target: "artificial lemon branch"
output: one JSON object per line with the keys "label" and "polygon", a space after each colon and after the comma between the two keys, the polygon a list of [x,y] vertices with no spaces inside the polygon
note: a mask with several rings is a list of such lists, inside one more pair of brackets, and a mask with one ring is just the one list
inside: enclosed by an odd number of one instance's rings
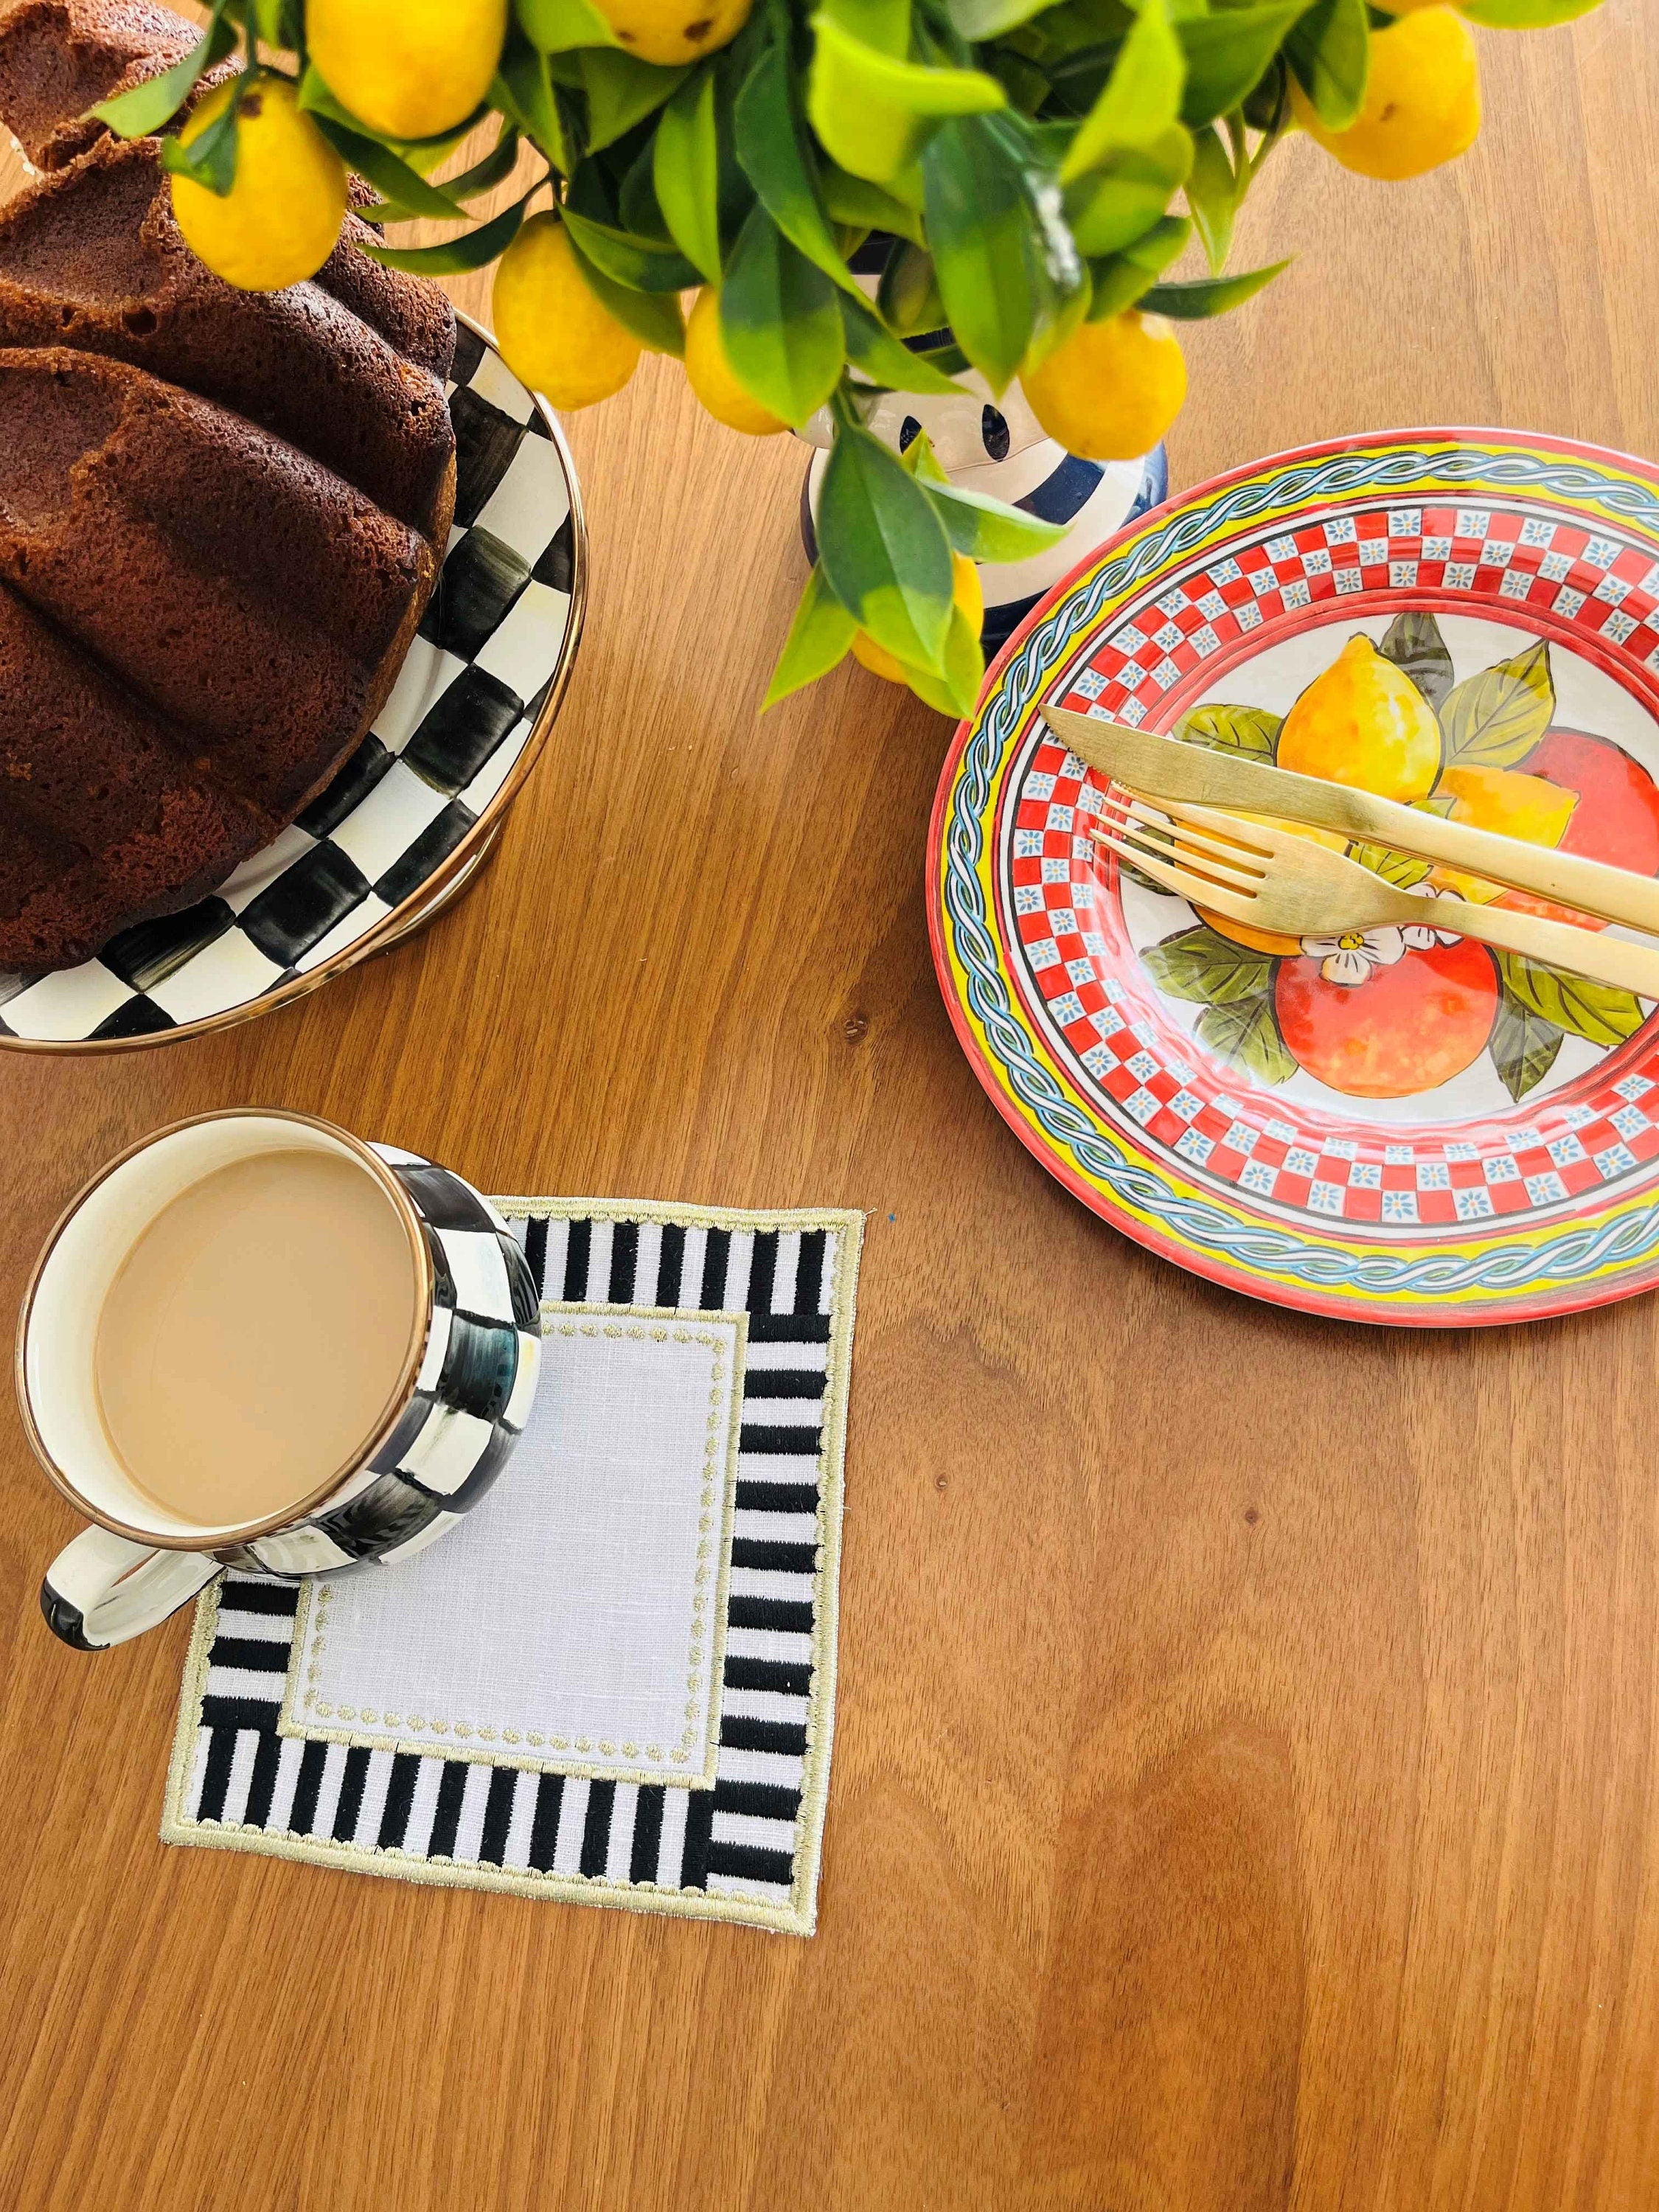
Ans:
{"label": "artificial lemon branch", "polygon": [[[1172,322],[1228,312],[1285,266],[1225,273],[1237,209],[1285,131],[1298,126],[1346,168],[1378,179],[1411,178],[1462,152],[1481,122],[1472,23],[1535,28],[1583,13],[1595,0],[217,0],[203,41],[181,64],[94,111],[126,137],[176,130],[162,146],[180,229],[211,268],[248,289],[275,289],[314,274],[338,240],[354,171],[378,193],[370,218],[470,222],[468,204],[510,176],[526,144],[544,160],[544,177],[507,210],[429,247],[367,246],[392,266],[436,275],[497,264],[494,319],[508,363],[559,407],[586,406],[621,389],[647,349],[678,356],[707,411],[745,434],[773,434],[830,409],[834,439],[817,518],[821,555],[767,696],[811,681],[849,653],[944,709],[968,712],[981,679],[977,562],[1025,559],[1060,533],[1018,509],[952,495],[923,440],[898,458],[866,428],[882,392],[951,392],[971,369],[995,395],[1018,378],[1040,424],[1078,455],[1133,459],[1160,440],[1183,404],[1187,372]],[[492,112],[502,126],[494,149],[458,176],[439,174],[465,134]],[[1167,274],[1196,231],[1211,274],[1177,283]],[[882,254],[873,298],[850,264],[874,240]],[[232,55],[241,39],[243,68],[203,94],[203,78]]]}

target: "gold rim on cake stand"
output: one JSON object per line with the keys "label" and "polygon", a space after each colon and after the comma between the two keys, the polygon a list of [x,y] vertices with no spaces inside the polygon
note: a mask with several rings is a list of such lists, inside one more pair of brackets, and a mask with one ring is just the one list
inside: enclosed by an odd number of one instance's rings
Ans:
{"label": "gold rim on cake stand", "polygon": [[[297,1002],[337,975],[408,940],[453,907],[479,881],[495,855],[508,811],[539,759],[567,690],[585,618],[589,549],[580,484],[563,431],[552,409],[533,390],[529,395],[558,453],[569,500],[573,554],[569,611],[559,655],[534,724],[512,769],[477,822],[416,891],[349,945],[312,970],[245,1004],[163,1030],[121,1038],[35,1039],[0,1033],[0,1050],[61,1055],[89,1055],[151,1050],[218,1032]],[[457,321],[497,352],[492,334],[475,319],[457,308]]]}

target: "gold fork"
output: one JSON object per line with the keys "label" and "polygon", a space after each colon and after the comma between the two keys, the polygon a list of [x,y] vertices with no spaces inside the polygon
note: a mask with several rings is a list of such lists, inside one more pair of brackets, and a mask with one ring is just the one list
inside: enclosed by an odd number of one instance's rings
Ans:
{"label": "gold fork", "polygon": [[1286,830],[1206,808],[1161,800],[1152,805],[1115,787],[1106,798],[1107,816],[1091,835],[1175,895],[1253,927],[1291,937],[1334,937],[1385,927],[1442,929],[1632,992],[1644,1000],[1659,1000],[1659,949],[1623,942],[1523,912],[1474,904],[1447,896],[1424,897],[1400,890],[1356,862]]}

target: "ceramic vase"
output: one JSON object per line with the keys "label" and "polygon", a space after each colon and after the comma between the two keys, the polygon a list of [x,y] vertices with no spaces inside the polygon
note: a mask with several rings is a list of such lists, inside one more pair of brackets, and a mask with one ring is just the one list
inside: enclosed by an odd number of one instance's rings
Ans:
{"label": "ceramic vase", "polygon": [[[1038,600],[1088,554],[1135,516],[1162,501],[1168,491],[1168,460],[1162,443],[1135,459],[1101,463],[1073,455],[1044,433],[1016,381],[998,398],[976,371],[962,375],[960,393],[932,397],[888,391],[871,398],[865,419],[874,434],[901,453],[923,428],[952,482],[1004,501],[1048,521],[1068,525],[1066,537],[1045,552],[1019,563],[980,565],[985,603],[983,643],[988,662]],[[817,449],[809,466],[801,496],[800,525],[808,560],[817,560],[816,506],[834,429],[827,407],[811,418],[799,434]],[[854,255],[849,266],[872,300],[891,240],[876,234]],[[931,334],[934,343],[948,334]]]}

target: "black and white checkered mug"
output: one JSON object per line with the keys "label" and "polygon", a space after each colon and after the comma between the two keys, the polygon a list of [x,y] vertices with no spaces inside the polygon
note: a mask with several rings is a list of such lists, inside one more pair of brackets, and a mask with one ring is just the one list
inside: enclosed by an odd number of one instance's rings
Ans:
{"label": "black and white checkered mug", "polygon": [[[536,1389],[540,1352],[538,1299],[523,1255],[489,1202],[458,1176],[410,1152],[364,1142],[324,1121],[284,1110],[251,1109],[204,1115],[159,1131],[109,1164],[70,1204],[50,1237],[24,1298],[17,1344],[17,1387],[29,1437],[50,1478],[93,1522],[55,1560],[41,1587],[42,1612],[54,1633],[78,1650],[97,1650],[125,1641],[170,1616],[226,1566],[283,1582],[405,1559],[453,1527],[493,1485],[524,1427]],[[342,1156],[375,1178],[404,1220],[418,1277],[417,1321],[397,1397],[374,1439],[349,1471],[334,1470],[304,1502],[274,1519],[243,1526],[202,1527],[173,1516],[135,1486],[109,1444],[98,1409],[93,1362],[98,1316],[116,1273],[138,1238],[173,1197],[217,1169],[259,1152],[301,1147]]]}

